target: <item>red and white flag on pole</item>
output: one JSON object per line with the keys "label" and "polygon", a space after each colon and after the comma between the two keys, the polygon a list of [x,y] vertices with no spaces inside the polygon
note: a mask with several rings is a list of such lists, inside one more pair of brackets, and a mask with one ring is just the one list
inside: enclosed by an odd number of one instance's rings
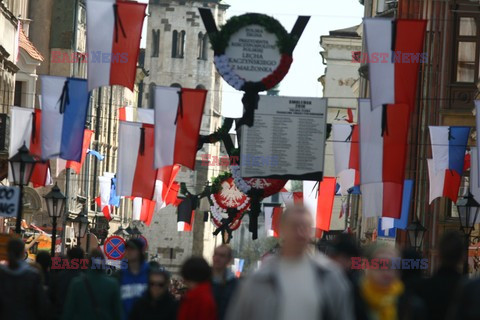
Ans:
{"label": "red and white flag on pole", "polygon": [[267,236],[271,237],[275,237],[278,238],[279,236],[280,226],[280,222],[281,216],[283,212],[283,207],[279,206],[264,206],[265,222],[265,229],[267,233]]}
{"label": "red and white flag on pole", "polygon": [[401,214],[406,158],[409,118],[410,112],[407,105],[389,105],[387,111],[382,108],[371,109],[369,99],[359,99],[360,173],[362,200],[362,211],[365,217],[389,217],[399,219]]}
{"label": "red and white flag on pole", "polygon": [[136,69],[140,47],[140,43],[143,24],[147,4],[139,3],[135,1],[111,0],[87,0],[86,4],[87,18],[87,41],[88,63],[88,87],[89,91],[102,86],[120,85],[130,89],[133,92],[136,73]]}
{"label": "red and white flag on pole", "polygon": [[315,231],[315,237],[320,238],[322,234],[322,231],[329,231],[335,194],[336,184],[336,179],[332,177],[324,177],[320,183],[313,181],[303,181],[303,192],[304,204],[310,211],[313,217],[313,227]]}
{"label": "red and white flag on pole", "polygon": [[371,107],[372,109],[389,104],[408,104],[410,111],[413,109],[417,85],[418,73],[420,63],[426,62],[427,58],[422,52],[427,21],[425,20],[411,20],[384,18],[375,18],[364,18],[364,32],[369,62],[369,75],[371,95]]}
{"label": "red and white flag on pole", "polygon": [[155,186],[155,192],[154,199],[159,209],[165,207],[170,204],[174,205],[176,204],[177,196],[179,189],[175,181],[177,175],[180,169],[180,165],[175,165],[171,166],[168,166],[158,170],[157,180]]}
{"label": "red and white flag on pole", "polygon": [[154,156],[154,129],[151,125],[129,122],[120,121],[119,128],[118,167],[117,171],[118,187],[117,186],[118,196],[135,197],[139,197],[151,200],[154,196],[156,179],[158,172],[153,166]]}
{"label": "red and white flag on pole", "polygon": [[360,184],[359,157],[359,130],[357,125],[333,124],[332,129],[335,171],[342,195],[348,195],[348,190],[355,186]]}
{"label": "red and white flag on pole", "polygon": [[[42,114],[40,109],[35,109],[16,107],[11,107],[10,128],[10,134],[9,153],[11,157],[16,154],[18,150],[24,143],[32,154],[40,157],[41,153],[41,116]],[[30,182],[36,187],[44,186],[52,184],[49,165],[48,161],[44,163],[37,163],[32,174]],[[10,166],[9,165],[8,170],[9,181],[13,181],[13,179]]]}
{"label": "red and white flag on pole", "polygon": [[126,107],[122,107],[118,109],[119,115],[119,120],[122,121],[126,121],[143,123],[148,124],[154,124],[154,110],[152,109],[138,108],[128,106]]}
{"label": "red and white flag on pole", "polygon": [[154,91],[155,107],[155,168],[160,168],[176,164],[180,164],[194,170],[201,123],[206,99],[207,91],[203,90],[168,87],[163,87],[157,86]]}

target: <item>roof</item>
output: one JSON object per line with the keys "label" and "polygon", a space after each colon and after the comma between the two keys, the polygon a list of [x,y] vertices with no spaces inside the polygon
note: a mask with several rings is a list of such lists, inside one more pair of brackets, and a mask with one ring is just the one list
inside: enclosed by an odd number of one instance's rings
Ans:
{"label": "roof", "polygon": [[22,27],[20,27],[19,46],[21,48],[25,50],[29,55],[32,58],[39,61],[44,61],[44,57],[42,55],[28,38],[25,33]]}
{"label": "roof", "polygon": [[329,35],[333,36],[348,37],[360,37],[358,33],[357,32],[359,25],[354,25],[356,26],[349,27],[347,28],[334,30],[329,32]]}

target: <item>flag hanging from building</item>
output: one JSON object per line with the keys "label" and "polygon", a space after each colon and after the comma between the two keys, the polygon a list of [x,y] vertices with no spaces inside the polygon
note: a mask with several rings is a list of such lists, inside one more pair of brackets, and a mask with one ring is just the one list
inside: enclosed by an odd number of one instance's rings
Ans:
{"label": "flag hanging from building", "polygon": [[81,169],[85,160],[91,141],[91,136],[92,138],[93,131],[85,128],[84,133],[84,137],[82,149],[82,154],[80,162],[74,161],[67,161],[66,164],[66,168],[69,168],[73,170],[77,175],[80,174]]}
{"label": "flag hanging from building", "polygon": [[267,234],[267,236],[271,237],[275,237],[278,238],[279,236],[280,226],[280,222],[281,216],[283,212],[283,207],[279,206],[264,206],[265,222],[265,230]]}
{"label": "flag hanging from building", "polygon": [[84,138],[84,133],[89,100],[89,96],[86,80],[81,79],[51,76],[41,76],[42,86],[42,128],[41,132],[42,154],[42,159],[49,159],[58,157],[67,160],[80,162],[82,157],[82,150]]}
{"label": "flag hanging from building", "polygon": [[371,97],[371,108],[374,109],[389,104],[408,104],[410,112],[413,108],[416,93],[419,67],[420,63],[426,62],[427,58],[423,52],[423,47],[427,20],[411,20],[384,18],[375,18],[364,18],[364,31],[368,58],[369,74]]}
{"label": "flag hanging from building", "polygon": [[138,57],[140,50],[140,43],[143,24],[147,4],[139,3],[135,1],[101,0],[87,0],[86,4],[87,18],[87,41],[88,63],[88,85],[89,91],[102,86],[120,85],[130,89],[133,93]]}
{"label": "flag hanging from building", "polygon": [[176,164],[180,164],[194,170],[200,129],[207,91],[198,89],[189,89],[157,86],[154,91],[155,107],[155,167],[160,168]]}
{"label": "flag hanging from building", "polygon": [[120,121],[119,130],[118,163],[117,175],[118,183],[118,196],[126,196],[139,197],[150,200],[154,198],[155,184],[158,172],[153,166],[154,158],[154,130],[153,126],[144,124]]}
{"label": "flag hanging from building", "polygon": [[106,219],[110,221],[112,219],[111,215],[113,212],[113,207],[110,203],[111,197],[116,195],[112,195],[112,179],[116,175],[113,173],[105,172],[103,176],[98,176],[99,182],[99,186],[100,196],[96,200],[97,205],[100,209],[104,215]]}
{"label": "flag hanging from building", "polygon": [[347,195],[349,190],[355,186],[360,184],[359,157],[359,130],[357,125],[333,124],[332,129],[335,171],[342,195]]}
{"label": "flag hanging from building", "polygon": [[126,106],[128,107],[122,107],[118,109],[119,115],[119,120],[122,121],[138,122],[148,124],[154,124],[154,111],[153,109],[149,109],[130,107]]}
{"label": "flag hanging from building", "polygon": [[362,199],[362,213],[367,217],[381,216],[395,218],[400,218],[401,212],[406,159],[409,119],[410,112],[406,105],[390,105],[384,108],[371,109],[369,100],[360,98],[359,103],[360,172],[360,176]]}
{"label": "flag hanging from building", "polygon": [[179,189],[175,187],[175,180],[178,173],[180,169],[180,165],[175,165],[171,166],[167,166],[160,169],[158,171],[157,179],[155,185],[155,192],[154,199],[159,208],[163,208],[170,204],[175,205]]}
{"label": "flag hanging from building", "polygon": [[185,231],[189,232],[192,231],[193,226],[195,209],[197,208],[198,201],[197,197],[192,195],[188,195],[178,206],[177,231]]}
{"label": "flag hanging from building", "polygon": [[140,197],[137,197],[133,199],[133,220],[143,221],[148,227],[150,225],[153,218],[154,212],[155,212],[156,202],[151,200],[139,198]]}
{"label": "flag hanging from building", "polygon": [[313,181],[303,181],[303,198],[304,204],[312,214],[313,218],[313,227],[315,231],[315,237],[320,238],[323,231],[329,231],[333,207],[336,185],[336,179],[332,177],[324,177],[320,183]]}
{"label": "flag hanging from building", "polygon": [[[35,109],[16,107],[11,107],[10,128],[10,133],[9,152],[10,156],[15,155],[24,143],[32,155],[40,157],[41,151],[41,110]],[[38,163],[36,164],[30,180],[34,187],[46,186],[52,184],[50,173],[49,163],[48,161],[44,163]],[[8,165],[8,171],[9,181],[12,182],[13,178],[11,174],[11,169]]]}
{"label": "flag hanging from building", "polygon": [[413,189],[414,184],[414,180],[405,180],[403,189],[402,208],[401,215],[400,219],[389,218],[387,217],[381,218],[381,229],[384,230],[395,228],[405,230],[407,227],[408,219],[411,206]]}
{"label": "flag hanging from building", "polygon": [[286,206],[301,205],[303,204],[303,192],[289,192],[287,189],[283,188],[280,192],[280,196],[282,200],[285,204]]}
{"label": "flag hanging from building", "polygon": [[470,127],[450,126],[429,126],[432,149],[432,159],[428,159],[428,165],[430,184],[430,203],[438,197],[447,197],[454,202],[457,201],[459,189],[463,172],[467,145],[470,133]]}

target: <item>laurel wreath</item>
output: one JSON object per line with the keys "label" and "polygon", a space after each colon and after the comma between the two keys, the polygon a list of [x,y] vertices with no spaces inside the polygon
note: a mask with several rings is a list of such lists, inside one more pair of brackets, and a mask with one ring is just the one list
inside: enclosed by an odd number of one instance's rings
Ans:
{"label": "laurel wreath", "polygon": [[[219,32],[210,35],[211,44],[214,51],[214,63],[218,71],[227,83],[236,89],[244,91],[253,89],[258,92],[268,90],[277,85],[287,74],[293,61],[292,53],[298,38],[289,34],[277,19],[266,15],[254,13],[250,13],[233,17],[221,28]],[[229,64],[228,59],[225,52],[233,35],[241,29],[250,25],[259,25],[269,32],[274,34],[277,38],[277,46],[281,55],[280,63],[274,72],[261,80],[257,82],[250,82],[237,75]]]}

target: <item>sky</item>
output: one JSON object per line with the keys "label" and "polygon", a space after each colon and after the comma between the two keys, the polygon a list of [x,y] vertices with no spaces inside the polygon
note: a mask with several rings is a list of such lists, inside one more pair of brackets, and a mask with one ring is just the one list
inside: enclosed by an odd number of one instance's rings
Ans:
{"label": "sky", "polygon": [[[310,15],[311,18],[294,52],[292,65],[288,74],[280,84],[280,95],[289,96],[322,97],[322,87],[318,79],[324,72],[325,67],[322,63],[320,42],[320,36],[328,35],[329,31],[349,27],[360,24],[364,8],[357,0],[223,0],[231,6],[227,11],[227,18],[249,12],[263,13],[274,17],[282,23],[286,30],[290,31],[294,24],[298,15]],[[242,92],[237,91],[224,82],[223,87],[223,97],[222,112],[223,116],[236,118],[241,117],[243,110],[241,102]],[[140,0],[140,2],[148,2],[148,0]],[[144,34],[147,29],[144,25]]]}

